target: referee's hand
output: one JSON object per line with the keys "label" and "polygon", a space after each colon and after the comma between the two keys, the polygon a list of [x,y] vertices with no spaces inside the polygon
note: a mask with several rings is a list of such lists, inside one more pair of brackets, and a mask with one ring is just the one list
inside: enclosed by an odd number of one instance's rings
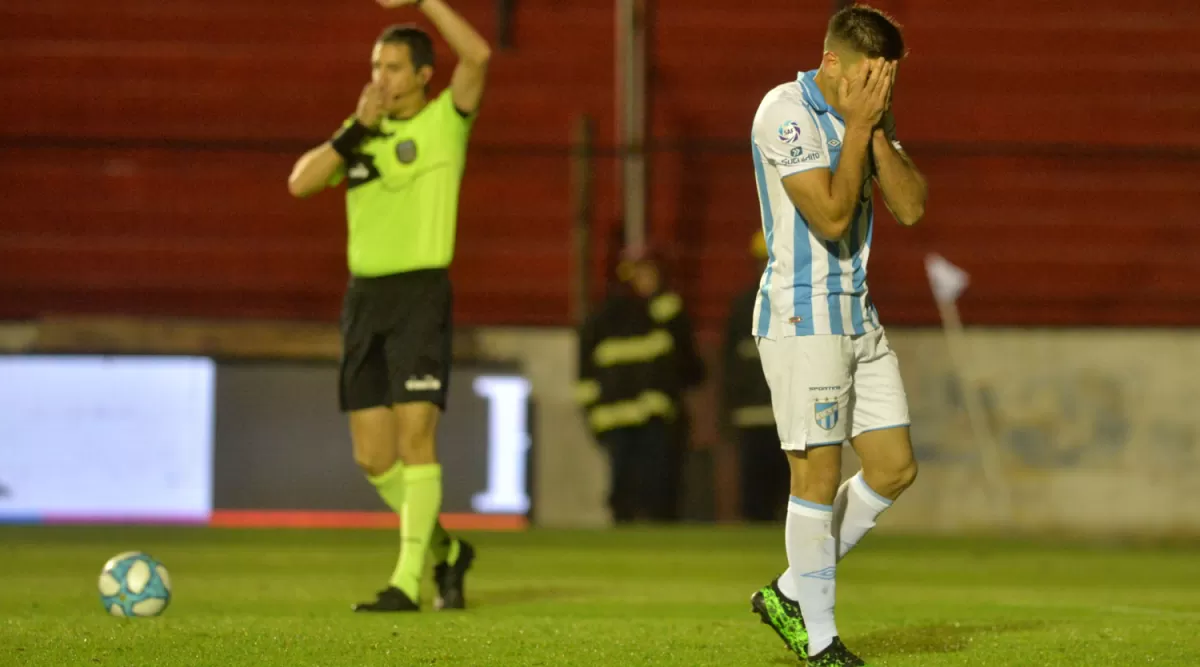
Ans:
{"label": "referee's hand", "polygon": [[364,125],[373,129],[377,127],[384,113],[385,107],[385,91],[382,85],[372,82],[365,86],[358,102],[355,115],[358,121]]}
{"label": "referee's hand", "polygon": [[853,80],[842,80],[841,85],[841,95],[846,126],[855,125],[865,129],[873,129],[879,122],[888,105],[895,64],[879,59],[871,61],[867,67],[861,69]]}

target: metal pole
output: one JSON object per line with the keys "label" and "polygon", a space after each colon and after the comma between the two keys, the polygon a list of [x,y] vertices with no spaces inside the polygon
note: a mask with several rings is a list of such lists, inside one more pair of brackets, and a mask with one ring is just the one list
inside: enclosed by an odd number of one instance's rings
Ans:
{"label": "metal pole", "polygon": [[646,167],[645,163],[646,87],[646,13],[644,0],[617,0],[616,15],[617,49],[617,134],[622,162],[618,178],[619,191],[622,195],[622,215],[624,222],[624,243],[630,247],[642,247],[646,242]]}
{"label": "metal pole", "polygon": [[571,187],[573,220],[572,228],[574,263],[574,276],[572,314],[576,324],[580,326],[585,322],[590,310],[590,278],[592,267],[591,242],[591,225],[592,161],[594,134],[592,119],[585,115],[579,115],[572,129]]}
{"label": "metal pole", "polygon": [[497,42],[501,50],[510,50],[514,47],[513,36],[513,23],[517,0],[497,0]]}

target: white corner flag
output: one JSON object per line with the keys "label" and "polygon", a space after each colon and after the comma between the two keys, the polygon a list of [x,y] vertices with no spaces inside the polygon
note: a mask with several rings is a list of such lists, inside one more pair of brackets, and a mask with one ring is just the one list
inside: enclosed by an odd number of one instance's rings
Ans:
{"label": "white corner flag", "polygon": [[926,273],[941,317],[953,367],[963,389],[965,407],[980,451],[982,471],[995,501],[993,508],[1001,522],[1011,517],[1011,496],[1003,475],[997,435],[986,416],[986,412],[981,396],[983,385],[972,371],[965,334],[956,303],[969,284],[969,274],[936,253],[929,253],[925,259]]}
{"label": "white corner flag", "polygon": [[936,253],[929,253],[925,259],[925,268],[935,299],[940,303],[954,303],[969,284],[969,275],[963,270]]}

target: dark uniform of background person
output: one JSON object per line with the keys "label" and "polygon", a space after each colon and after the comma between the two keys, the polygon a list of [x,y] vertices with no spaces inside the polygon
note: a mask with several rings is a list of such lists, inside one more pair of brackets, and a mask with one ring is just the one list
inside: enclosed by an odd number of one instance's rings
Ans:
{"label": "dark uniform of background person", "polygon": [[346,187],[349,280],[341,320],[343,344],[340,384],[340,408],[348,413],[355,459],[386,504],[402,517],[399,560],[388,584],[373,601],[354,605],[356,612],[418,611],[426,550],[432,556],[438,590],[434,608],[464,608],[463,578],[475,552],[468,543],[450,537],[438,522],[442,497],[442,471],[436,456],[435,435],[441,411],[445,409],[451,360],[452,292],[448,269],[454,254],[459,194],[470,134],[483,93],[490,50],[485,40],[443,0],[375,0],[385,7],[412,6],[421,10],[459,56],[448,88],[434,97],[427,95],[435,61],[430,35],[412,25],[391,26],[377,39],[371,54],[371,80],[362,93],[355,113],[332,139],[302,156],[289,179],[289,191],[301,198],[345,181]]}
{"label": "dark uniform of background person", "polygon": [[[727,436],[738,444],[741,512],[746,521],[770,521],[783,519],[786,506],[780,499],[788,497],[789,471],[779,440],[772,409],[770,391],[764,376],[752,330],[753,312],[759,286],[756,280],[736,296],[731,305],[722,346],[721,420]],[[767,255],[763,234],[759,230],[752,239],[751,249],[760,277],[765,266]]]}
{"label": "dark uniform of background person", "polygon": [[705,376],[704,364],[696,352],[694,332],[680,296],[666,289],[658,260],[652,252],[627,254],[619,269],[621,283],[586,321],[579,335],[579,381],[576,392],[590,430],[609,455],[611,466],[610,506],[615,522],[648,521],[669,522],[678,516],[678,482],[682,458],[677,450],[684,391],[700,384]]}

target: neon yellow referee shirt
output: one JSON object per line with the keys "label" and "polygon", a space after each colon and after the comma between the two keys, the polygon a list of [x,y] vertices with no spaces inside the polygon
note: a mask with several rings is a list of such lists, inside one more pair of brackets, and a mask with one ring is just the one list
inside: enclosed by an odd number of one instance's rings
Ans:
{"label": "neon yellow referee shirt", "polygon": [[334,176],[329,185],[347,183],[348,267],[353,276],[372,277],[417,270],[448,267],[453,259],[460,188],[465,167],[466,149],[475,114],[464,118],[455,107],[448,88],[411,119],[383,118],[376,134],[369,137]]}

